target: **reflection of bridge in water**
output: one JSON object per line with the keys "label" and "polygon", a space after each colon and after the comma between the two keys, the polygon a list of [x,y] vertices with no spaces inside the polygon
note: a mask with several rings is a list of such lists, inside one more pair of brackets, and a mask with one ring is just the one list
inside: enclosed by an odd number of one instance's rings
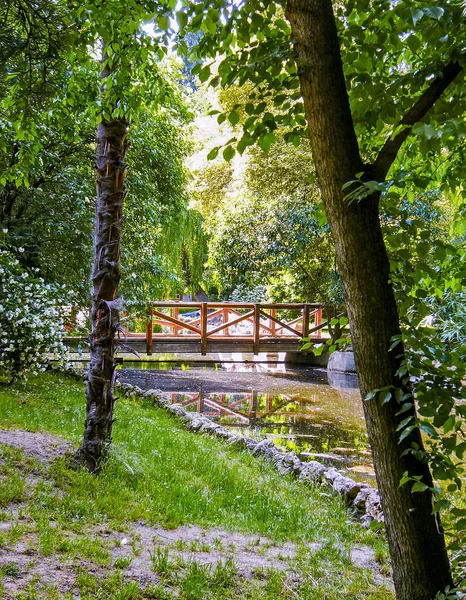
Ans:
{"label": "reflection of bridge in water", "polygon": [[[191,407],[198,412],[214,420],[228,419],[233,421],[231,425],[238,425],[255,426],[258,421],[263,421],[270,417],[306,418],[315,413],[317,409],[310,411],[310,407],[313,403],[308,400],[304,401],[295,399],[291,396],[282,394],[262,393],[255,391],[240,393],[216,393],[184,392],[165,392],[164,396],[169,397],[172,404],[179,403],[186,408]],[[299,410],[283,410],[287,405],[299,403]]]}
{"label": "reflection of bridge in water", "polygon": [[236,393],[183,392],[163,392],[163,396],[170,399],[172,404],[178,403],[230,428],[246,430],[245,434],[273,439],[278,446],[297,451],[301,457],[310,457],[336,464],[341,468],[346,467],[352,472],[372,476],[371,456],[364,433],[336,421],[330,420],[319,414],[319,399],[296,397],[292,395],[252,392]]}

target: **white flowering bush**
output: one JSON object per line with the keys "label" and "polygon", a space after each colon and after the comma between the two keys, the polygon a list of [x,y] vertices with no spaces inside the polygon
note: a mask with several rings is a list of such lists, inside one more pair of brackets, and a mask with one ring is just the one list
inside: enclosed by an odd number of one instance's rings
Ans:
{"label": "white flowering bush", "polygon": [[25,378],[27,373],[36,373],[46,368],[48,358],[63,358],[66,350],[60,339],[60,332],[62,321],[57,303],[56,287],[45,284],[42,279],[24,271],[11,253],[0,248],[0,374],[12,382],[19,378]]}

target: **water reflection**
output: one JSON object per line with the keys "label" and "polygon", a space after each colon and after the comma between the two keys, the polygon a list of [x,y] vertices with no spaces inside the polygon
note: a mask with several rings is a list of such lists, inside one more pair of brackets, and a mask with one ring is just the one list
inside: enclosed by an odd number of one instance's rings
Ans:
{"label": "water reflection", "polygon": [[352,477],[373,482],[373,471],[366,433],[361,401],[355,377],[327,375],[326,371],[307,368],[290,367],[283,364],[270,365],[237,363],[224,365],[207,363],[192,365],[180,363],[158,363],[155,371],[152,362],[147,370],[127,368],[127,362],[120,372],[120,379],[138,385],[144,389],[157,388],[173,403],[181,403],[186,409],[201,413],[239,433],[256,438],[268,438],[284,449],[296,451],[301,458],[315,458],[349,473]]}
{"label": "water reflection", "polygon": [[282,394],[260,393],[252,391],[243,393],[209,393],[193,392],[164,393],[174,403],[181,403],[186,409],[204,414],[214,421],[254,438],[268,438],[284,449],[296,451],[301,458],[306,457],[318,459],[361,475],[372,476],[373,472],[365,431],[356,424],[346,424],[325,412],[319,403],[317,394],[312,398],[295,398]]}

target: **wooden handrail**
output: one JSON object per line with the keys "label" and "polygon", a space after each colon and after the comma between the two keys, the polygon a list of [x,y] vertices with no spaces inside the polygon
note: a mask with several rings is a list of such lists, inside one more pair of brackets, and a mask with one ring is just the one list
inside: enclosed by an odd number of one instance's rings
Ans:
{"label": "wooden handrail", "polygon": [[[307,303],[256,303],[233,302],[207,302],[209,308],[214,308],[221,309],[226,307],[250,309],[254,307],[255,304],[259,305],[261,309],[279,309],[283,310],[290,309],[301,309]],[[166,308],[174,307],[183,308],[200,308],[203,303],[201,302],[164,301],[154,301],[150,303],[153,307]],[[322,308],[322,303],[309,303],[308,306],[312,308]]]}

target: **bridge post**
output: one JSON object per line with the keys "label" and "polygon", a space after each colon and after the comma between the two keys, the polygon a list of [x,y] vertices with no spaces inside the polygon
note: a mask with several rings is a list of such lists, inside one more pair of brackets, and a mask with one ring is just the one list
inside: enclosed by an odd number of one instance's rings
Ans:
{"label": "bridge post", "polygon": [[[173,307],[173,311],[172,315],[175,319],[179,319],[179,308],[180,307],[177,306]],[[174,325],[174,329],[173,327],[175,338],[179,333],[180,329],[181,328],[176,325]]]}
{"label": "bridge post", "polygon": [[260,329],[260,304],[254,304],[254,308],[253,327],[254,331],[253,332],[254,337],[253,342],[253,350],[255,356],[259,353]]}
{"label": "bridge post", "polygon": [[269,325],[271,329],[271,336],[274,338],[276,335],[276,322],[271,319],[276,318],[276,313],[277,313],[276,309],[272,308],[271,308],[269,312],[271,318],[269,318]]}
{"label": "bridge post", "polygon": [[148,356],[152,355],[153,349],[153,306],[151,305],[149,312],[149,321],[146,325],[146,352]]}
{"label": "bridge post", "polygon": [[315,326],[321,325],[322,323],[322,307],[321,307],[316,311],[315,318]]}
{"label": "bridge post", "polygon": [[304,304],[303,306],[302,315],[303,313],[302,320],[302,336],[305,338],[309,336],[309,316],[310,308],[308,304]]}
{"label": "bridge post", "polygon": [[207,318],[208,314],[207,307],[207,303],[202,301],[201,306],[201,354],[204,356],[207,352]]}

